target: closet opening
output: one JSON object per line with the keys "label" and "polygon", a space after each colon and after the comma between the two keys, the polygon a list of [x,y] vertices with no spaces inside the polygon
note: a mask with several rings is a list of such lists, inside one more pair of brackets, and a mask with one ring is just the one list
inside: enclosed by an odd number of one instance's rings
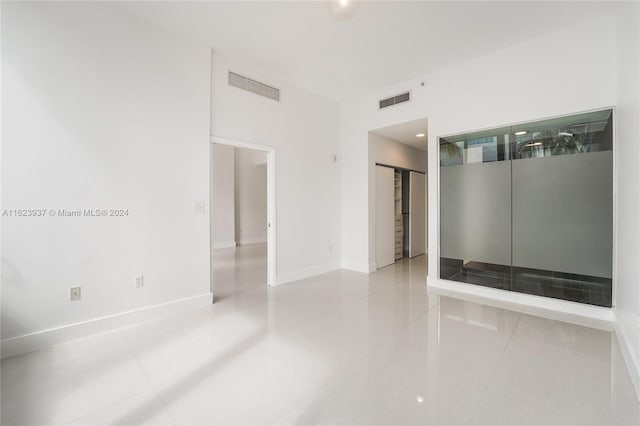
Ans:
{"label": "closet opening", "polygon": [[426,268],[427,236],[427,181],[426,177],[427,163],[427,119],[425,118],[369,131],[369,204],[370,219],[369,224],[370,238],[369,243],[370,263],[375,265],[374,270],[402,261],[414,259],[421,256]]}

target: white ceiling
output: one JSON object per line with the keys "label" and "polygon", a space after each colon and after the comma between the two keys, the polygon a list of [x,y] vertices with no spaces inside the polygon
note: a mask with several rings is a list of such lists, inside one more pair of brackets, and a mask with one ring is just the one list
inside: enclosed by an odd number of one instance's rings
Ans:
{"label": "white ceiling", "polygon": [[[371,132],[410,146],[426,151],[427,149],[427,117],[420,119],[411,121],[373,130]],[[425,137],[419,138],[415,136],[420,133],[425,134]]]}
{"label": "white ceiling", "polygon": [[326,1],[273,2],[269,1],[247,2],[147,2],[116,2],[115,6],[197,41],[206,43],[223,54],[267,68],[292,83],[330,98],[340,100],[351,95],[366,93],[397,82],[418,77],[433,71],[608,12],[618,6],[613,2],[576,2],[554,1],[534,2],[516,1],[480,2],[387,1],[383,2],[359,2],[357,15],[349,21],[338,21],[329,14]]}

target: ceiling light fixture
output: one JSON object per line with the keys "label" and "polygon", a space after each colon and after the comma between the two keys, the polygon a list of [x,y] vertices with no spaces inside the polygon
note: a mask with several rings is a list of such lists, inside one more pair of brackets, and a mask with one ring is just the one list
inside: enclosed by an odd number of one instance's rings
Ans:
{"label": "ceiling light fixture", "polygon": [[415,137],[420,138],[425,137],[425,134],[423,133],[419,133],[415,135],[417,136]]}
{"label": "ceiling light fixture", "polygon": [[520,131],[513,133],[517,136],[519,136],[524,135],[528,133],[527,131]]}
{"label": "ceiling light fixture", "polygon": [[542,145],[542,142],[537,142],[533,143],[530,143],[525,145],[525,147],[529,147],[538,146]]}
{"label": "ceiling light fixture", "polygon": [[331,15],[336,19],[342,21],[348,20],[354,17],[357,11],[357,2],[352,0],[330,0],[327,2],[327,6]]}

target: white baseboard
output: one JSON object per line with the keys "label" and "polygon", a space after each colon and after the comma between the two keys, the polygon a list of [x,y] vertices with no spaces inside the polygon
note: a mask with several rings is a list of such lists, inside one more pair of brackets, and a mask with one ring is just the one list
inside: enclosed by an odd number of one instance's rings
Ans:
{"label": "white baseboard", "polygon": [[305,269],[291,272],[283,274],[277,276],[275,285],[280,285],[300,280],[340,269],[338,263],[330,263],[328,264],[320,265]]}
{"label": "white baseboard", "polygon": [[119,328],[165,317],[186,310],[196,308],[212,304],[213,298],[212,292],[202,294],[133,310],[48,329],[10,338],[4,339],[0,342],[1,350],[1,357],[5,358],[42,349],[67,341],[113,330]]}
{"label": "white baseboard", "polygon": [[615,322],[615,331],[621,350],[625,364],[629,373],[639,401],[640,401],[640,360],[636,357],[640,355],[633,350],[633,345],[629,338],[620,325],[618,321]]}
{"label": "white baseboard", "polygon": [[256,238],[250,238],[240,239],[238,243],[239,246],[248,245],[262,243],[266,243],[267,241],[266,237],[260,237]]}
{"label": "white baseboard", "polygon": [[342,260],[342,269],[358,272],[365,273],[371,273],[376,271],[377,267],[376,263],[368,263],[370,264],[364,263],[354,262],[346,260]]}
{"label": "white baseboard", "polygon": [[541,316],[591,327],[612,331],[615,323],[615,315],[613,309],[601,307],[563,300],[520,293],[445,280],[427,278],[427,292],[479,302],[506,309],[519,311],[530,315]]}
{"label": "white baseboard", "polygon": [[232,242],[213,243],[212,245],[212,249],[214,250],[219,249],[232,248],[236,247],[236,242],[234,241],[230,241]]}

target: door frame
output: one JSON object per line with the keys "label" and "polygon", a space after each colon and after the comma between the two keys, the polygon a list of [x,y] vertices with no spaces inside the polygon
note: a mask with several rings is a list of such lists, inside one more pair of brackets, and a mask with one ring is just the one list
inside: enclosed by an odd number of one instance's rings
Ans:
{"label": "door frame", "polygon": [[[373,188],[370,188],[369,197],[374,196],[373,207],[369,220],[373,225],[373,229],[372,240],[370,240],[369,245],[373,244],[373,258],[375,267],[369,271],[371,273],[381,268],[377,264],[377,195],[375,167],[379,166],[389,168],[394,170],[398,170],[416,173],[424,175],[425,179],[425,201],[424,205],[425,223],[425,246],[424,253],[412,257],[408,257],[409,260],[422,255],[428,256],[428,178],[428,174],[425,172],[405,167],[393,165],[389,163],[375,161],[373,164],[374,165],[373,176]],[[429,270],[427,264],[427,271]]]}
{"label": "door frame", "polygon": [[[374,218],[374,230],[375,236],[374,240],[375,248],[375,258],[376,270],[391,265],[396,262],[395,255],[395,197],[395,187],[394,183],[395,173],[395,169],[384,165],[376,164],[374,173],[375,177],[375,184],[374,189],[375,193]],[[383,189],[387,188],[387,177],[379,175],[383,170],[390,173],[390,182],[391,200],[383,200],[381,196],[381,192],[388,193]],[[387,229],[387,226],[382,222],[387,222],[389,219],[387,232],[381,232],[381,228]],[[385,214],[385,209],[389,212],[391,214]],[[380,264],[382,260],[384,260],[384,264]]]}
{"label": "door frame", "polygon": [[[276,268],[276,239],[277,241],[276,222],[276,151],[274,147],[214,136],[212,136],[210,142],[210,150],[212,150],[214,145],[222,145],[237,148],[242,148],[255,150],[267,153],[267,286],[271,286],[276,284],[277,273]],[[209,195],[210,199],[209,205],[212,207],[212,187],[213,165],[212,163],[213,155],[210,151],[210,175],[209,179],[210,193]],[[211,291],[214,292],[213,274],[211,274]],[[213,240],[212,230],[210,227],[210,248]],[[212,208],[210,209],[210,214],[212,214]]]}
{"label": "door frame", "polygon": [[[427,250],[428,229],[427,222],[427,211],[428,201],[427,197],[428,193],[427,180],[427,175],[423,172],[410,170],[409,173],[409,246],[409,258],[411,259],[423,255],[428,255]],[[412,252],[413,240],[414,233],[412,232],[412,220],[415,220],[412,210],[413,203],[412,202],[413,190],[412,173],[421,175],[424,182],[424,190],[422,193],[424,198],[423,203],[423,213],[424,217],[422,221],[418,221],[423,223],[424,227],[422,234],[423,238],[423,251],[422,253],[411,256]]]}

